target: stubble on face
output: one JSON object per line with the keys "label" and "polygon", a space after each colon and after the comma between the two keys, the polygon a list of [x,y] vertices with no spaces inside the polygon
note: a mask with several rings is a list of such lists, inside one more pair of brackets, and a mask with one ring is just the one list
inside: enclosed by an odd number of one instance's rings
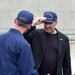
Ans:
{"label": "stubble on face", "polygon": [[55,26],[56,26],[56,22],[52,23],[53,24],[49,23],[44,23],[44,28],[47,33],[54,34],[56,33]]}
{"label": "stubble on face", "polygon": [[53,34],[54,33],[54,29],[49,29],[45,28],[45,31],[48,33]]}
{"label": "stubble on face", "polygon": [[55,27],[51,26],[48,27],[44,26],[45,31],[48,33],[53,34],[55,30]]}

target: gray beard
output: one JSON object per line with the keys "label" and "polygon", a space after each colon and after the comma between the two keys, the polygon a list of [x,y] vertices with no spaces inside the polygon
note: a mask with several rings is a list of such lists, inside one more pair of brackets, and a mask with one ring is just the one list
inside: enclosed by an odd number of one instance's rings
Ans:
{"label": "gray beard", "polygon": [[50,31],[46,31],[45,29],[46,33],[51,33],[49,34],[53,33]]}
{"label": "gray beard", "polygon": [[[57,32],[56,30],[56,32],[52,31],[47,31],[45,30],[46,33],[54,34],[58,33]],[[53,33],[53,32],[54,32],[55,33]]]}

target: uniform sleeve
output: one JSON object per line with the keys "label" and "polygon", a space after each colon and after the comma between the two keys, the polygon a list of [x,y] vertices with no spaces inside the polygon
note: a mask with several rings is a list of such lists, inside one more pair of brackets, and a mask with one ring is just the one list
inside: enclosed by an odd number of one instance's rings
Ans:
{"label": "uniform sleeve", "polygon": [[21,50],[19,54],[18,62],[19,68],[21,72],[22,75],[38,75],[37,71],[34,69],[34,62],[31,50],[29,46],[30,45],[19,45],[23,47],[20,47]]}

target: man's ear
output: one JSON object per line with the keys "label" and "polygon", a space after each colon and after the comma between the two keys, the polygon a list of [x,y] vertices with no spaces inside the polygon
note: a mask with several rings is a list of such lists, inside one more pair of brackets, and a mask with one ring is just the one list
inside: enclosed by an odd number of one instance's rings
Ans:
{"label": "man's ear", "polygon": [[30,29],[31,27],[31,25],[28,25],[27,28]]}
{"label": "man's ear", "polygon": [[14,23],[16,23],[16,17],[14,20]]}
{"label": "man's ear", "polygon": [[58,21],[56,21],[56,24],[58,24]]}
{"label": "man's ear", "polygon": [[57,23],[55,25],[59,24],[58,23],[58,21],[54,22]]}

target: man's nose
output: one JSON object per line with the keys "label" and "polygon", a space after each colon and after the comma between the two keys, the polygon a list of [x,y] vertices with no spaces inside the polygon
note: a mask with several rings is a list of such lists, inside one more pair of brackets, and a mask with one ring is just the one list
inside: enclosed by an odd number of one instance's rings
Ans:
{"label": "man's nose", "polygon": [[50,24],[46,24],[46,27],[50,27],[51,25]]}

